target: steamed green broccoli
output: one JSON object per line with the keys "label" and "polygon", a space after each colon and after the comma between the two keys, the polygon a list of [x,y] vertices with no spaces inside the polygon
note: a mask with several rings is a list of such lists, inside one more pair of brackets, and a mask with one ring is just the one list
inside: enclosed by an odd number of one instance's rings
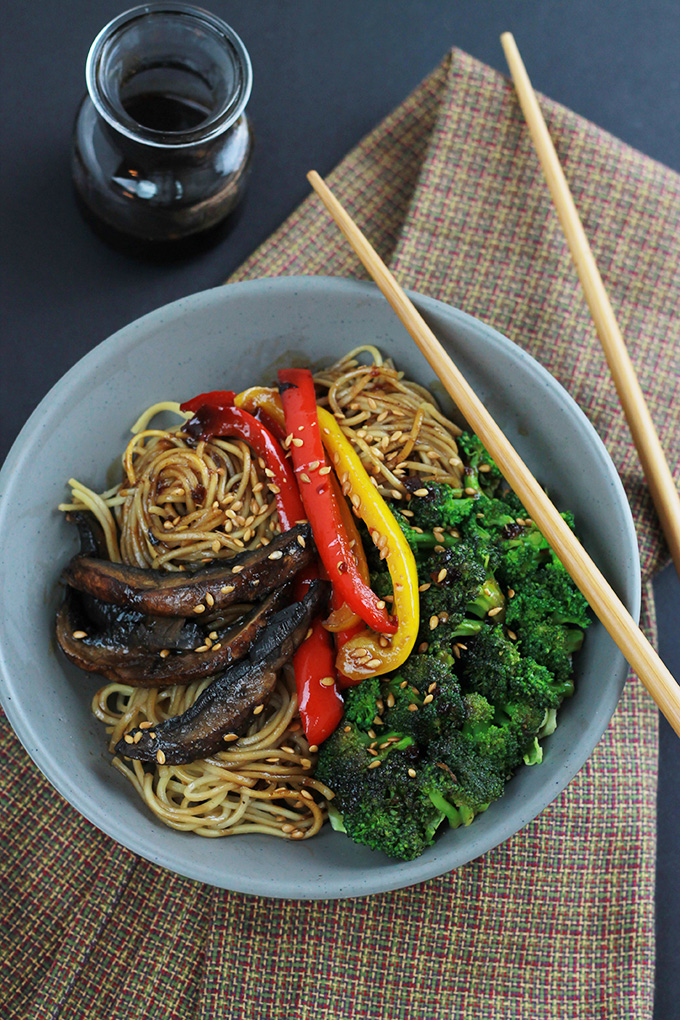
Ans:
{"label": "steamed green broccoli", "polygon": [[[355,841],[409,861],[429,847],[444,820],[454,827],[468,823],[502,794],[506,782],[523,761],[533,765],[542,759],[541,740],[555,729],[558,705],[573,692],[571,654],[579,647],[589,621],[586,602],[501,475],[476,436],[463,433],[458,443],[465,462],[463,489],[415,478],[405,480],[411,494],[407,514],[395,506],[395,516],[415,555],[420,593],[420,624],[416,651],[391,675],[372,678],[347,691],[342,724],[321,747],[316,775],[336,794],[329,809],[336,827],[342,827]],[[392,596],[391,576],[371,544],[367,546],[372,588],[384,600]],[[572,528],[572,515],[562,514]]]}

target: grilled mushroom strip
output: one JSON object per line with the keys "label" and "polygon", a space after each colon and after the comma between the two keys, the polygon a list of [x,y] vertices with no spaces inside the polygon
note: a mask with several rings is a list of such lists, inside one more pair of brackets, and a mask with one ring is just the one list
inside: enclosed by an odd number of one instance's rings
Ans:
{"label": "grilled mushroom strip", "polygon": [[173,764],[188,763],[225,749],[234,738],[246,730],[256,709],[265,703],[275,686],[278,671],[291,657],[304,638],[313,617],[317,615],[327,598],[329,587],[328,582],[314,581],[302,600],[278,612],[251,648],[249,655],[228,668],[212,682],[189,709],[181,715],[149,728],[135,728],[116,744],[116,751],[124,756],[145,761]]}
{"label": "grilled mushroom strip", "polygon": [[314,557],[314,551],[309,524],[303,523],[277,536],[269,545],[245,552],[230,559],[194,571],[170,572],[145,569],[111,562],[107,560],[80,555],[73,558],[62,574],[62,579],[70,586],[104,601],[148,615],[193,617],[218,611],[233,603],[260,600],[293,576]]}
{"label": "grilled mushroom strip", "polygon": [[102,527],[94,515],[87,511],[72,511],[66,514],[67,521],[76,525],[81,546],[80,555],[107,559],[107,548],[106,541]]}
{"label": "grilled mushroom strip", "polygon": [[[57,640],[69,660],[83,670],[100,674],[108,680],[134,686],[151,687],[184,684],[219,673],[246,654],[251,644],[276,613],[290,598],[290,585],[286,584],[277,589],[232,626],[214,631],[214,638],[206,640],[206,634],[193,621],[182,618],[144,617],[137,613],[107,604],[69,588],[57,616]],[[102,626],[102,621],[108,621],[108,626]]]}

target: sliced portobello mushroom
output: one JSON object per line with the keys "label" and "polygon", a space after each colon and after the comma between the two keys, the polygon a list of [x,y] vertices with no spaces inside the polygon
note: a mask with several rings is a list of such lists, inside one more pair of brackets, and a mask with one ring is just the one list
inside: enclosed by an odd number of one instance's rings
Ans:
{"label": "sliced portobello mushroom", "polygon": [[170,764],[187,763],[210,755],[229,746],[225,739],[244,733],[252,718],[254,709],[266,702],[274,688],[279,670],[291,657],[307,633],[311,620],[320,612],[328,597],[328,582],[314,581],[303,599],[276,613],[265,630],[252,646],[249,655],[228,668],[213,681],[185,713],[150,728],[134,728],[116,744],[116,751],[129,758],[152,762],[160,761]]}
{"label": "sliced portobello mushroom", "polygon": [[[229,665],[247,654],[252,644],[278,611],[290,600],[290,582],[275,590],[262,602],[253,607],[250,612],[231,626],[216,631],[217,637],[206,645],[205,632],[192,621],[181,618],[160,618],[146,617],[99,601],[68,588],[62,605],[57,615],[57,640],[68,659],[81,669],[101,675],[110,681],[141,687],[156,687],[189,683],[221,672]],[[96,629],[102,615],[119,621],[120,625]],[[94,601],[98,615],[95,623],[89,608]]]}
{"label": "sliced portobello mushroom", "polygon": [[90,511],[71,511],[66,514],[67,521],[76,525],[80,543],[80,555],[108,559],[108,552],[104,532],[101,525],[95,516]]}
{"label": "sliced portobello mushroom", "polygon": [[269,545],[245,552],[230,559],[194,571],[168,572],[128,566],[89,556],[75,556],[62,573],[62,579],[70,586],[103,601],[147,615],[197,618],[201,614],[217,613],[225,607],[236,602],[259,601],[292,577],[313,558],[314,551],[310,527],[305,522],[275,537]]}

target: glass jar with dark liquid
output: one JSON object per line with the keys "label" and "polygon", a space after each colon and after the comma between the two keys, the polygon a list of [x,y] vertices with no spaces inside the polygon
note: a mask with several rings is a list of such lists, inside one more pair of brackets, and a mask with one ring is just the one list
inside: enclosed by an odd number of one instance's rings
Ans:
{"label": "glass jar with dark liquid", "polygon": [[251,62],[242,41],[228,25],[210,13],[185,3],[150,3],[124,13],[105,27],[92,44],[86,66],[87,93],[76,116],[72,155],[72,171],[77,193],[86,214],[113,239],[128,237],[153,248],[192,239],[226,220],[242,196],[250,163],[253,139],[245,111],[252,84]]}

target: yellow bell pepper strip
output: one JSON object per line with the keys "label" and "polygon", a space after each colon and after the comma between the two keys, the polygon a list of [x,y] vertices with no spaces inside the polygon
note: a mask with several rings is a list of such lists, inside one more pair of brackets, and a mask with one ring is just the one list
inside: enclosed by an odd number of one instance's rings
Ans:
{"label": "yellow bell pepper strip", "polygon": [[285,422],[283,409],[278,390],[269,387],[253,386],[236,395],[234,401],[235,405],[244,409],[254,414],[260,412],[269,419],[271,423],[277,427],[279,438],[283,439],[285,435]]}
{"label": "yellow bell pepper strip", "polygon": [[419,602],[417,570],[413,554],[391,511],[373,484],[359,457],[345,436],[333,415],[319,406],[317,410],[322,442],[357,515],[363,520],[386,561],[393,584],[394,598],[393,610],[398,620],[398,631],[390,636],[377,634],[370,630],[365,630],[348,640],[339,651],[336,663],[339,673],[355,681],[393,671],[405,661],[414,647],[419,625]]}

